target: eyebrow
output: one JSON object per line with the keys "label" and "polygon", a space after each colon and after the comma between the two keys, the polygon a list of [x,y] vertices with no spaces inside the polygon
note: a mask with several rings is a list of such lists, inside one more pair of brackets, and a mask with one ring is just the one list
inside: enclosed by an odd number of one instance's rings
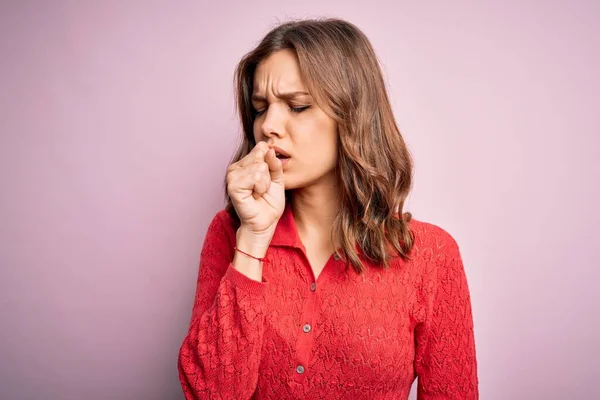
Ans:
{"label": "eyebrow", "polygon": [[[301,91],[296,91],[294,92],[287,92],[281,93],[277,96],[276,97],[286,100],[290,100],[296,97],[298,97],[304,95],[310,95],[310,93]],[[254,94],[252,96],[252,101],[266,101],[267,99],[263,96],[262,96]]]}

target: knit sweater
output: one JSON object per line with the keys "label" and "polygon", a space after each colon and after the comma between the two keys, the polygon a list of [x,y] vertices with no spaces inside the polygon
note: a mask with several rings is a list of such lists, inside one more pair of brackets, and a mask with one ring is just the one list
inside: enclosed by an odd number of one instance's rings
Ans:
{"label": "knit sweater", "polygon": [[478,399],[478,379],[470,295],[458,245],[448,233],[437,226],[413,219],[408,225],[416,237],[409,262],[397,257],[386,271],[364,261],[368,271],[360,275],[332,255],[316,280],[297,230],[290,206],[286,206],[277,226],[263,263],[263,277],[261,282],[249,278],[233,267],[236,225],[225,209],[216,214],[208,229],[201,253],[196,293],[189,330],[180,349],[178,364],[180,380],[186,399],[407,399],[413,382],[418,375],[418,400]]}

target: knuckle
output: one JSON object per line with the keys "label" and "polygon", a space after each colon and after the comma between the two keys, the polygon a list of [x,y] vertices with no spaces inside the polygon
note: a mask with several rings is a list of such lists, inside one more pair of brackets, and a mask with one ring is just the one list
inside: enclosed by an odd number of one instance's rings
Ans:
{"label": "knuckle", "polygon": [[227,178],[226,178],[228,186],[229,185],[234,185],[239,179],[240,174],[239,173],[240,170],[234,170],[227,174]]}
{"label": "knuckle", "polygon": [[260,170],[260,164],[258,163],[254,163],[250,165],[248,169],[249,169],[250,172],[254,173]]}

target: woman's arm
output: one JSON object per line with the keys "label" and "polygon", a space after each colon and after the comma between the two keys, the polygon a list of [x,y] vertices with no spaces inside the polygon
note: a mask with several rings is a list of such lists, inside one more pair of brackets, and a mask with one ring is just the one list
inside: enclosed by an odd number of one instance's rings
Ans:
{"label": "woman's arm", "polygon": [[471,400],[478,399],[478,385],[477,366],[470,295],[458,245],[450,235],[444,232],[442,245],[436,260],[437,264],[428,278],[432,289],[428,309],[428,317],[417,329],[417,344],[415,365],[418,378],[417,400],[448,400],[452,399]]}
{"label": "woman's arm", "polygon": [[233,268],[232,264],[235,241],[235,234],[230,224],[223,220],[230,217],[222,212],[215,217],[209,226],[201,254],[196,294],[189,331],[180,349],[178,362],[179,376],[186,399],[228,398],[249,399],[255,391],[258,379],[258,372],[264,328],[266,281],[259,282],[250,278]]}

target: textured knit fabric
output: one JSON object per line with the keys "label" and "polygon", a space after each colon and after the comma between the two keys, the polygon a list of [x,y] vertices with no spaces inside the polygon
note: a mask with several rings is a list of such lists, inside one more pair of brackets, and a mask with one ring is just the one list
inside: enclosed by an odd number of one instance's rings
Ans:
{"label": "textured knit fabric", "polygon": [[387,271],[366,263],[367,273],[359,275],[332,255],[316,281],[298,234],[291,208],[286,206],[264,260],[262,282],[252,280],[232,267],[236,228],[232,218],[223,210],[211,222],[202,248],[196,295],[189,330],[180,349],[178,368],[185,399],[407,399],[413,382],[418,375],[418,400],[478,399],[478,380],[470,295],[457,243],[447,232],[434,225],[414,220],[408,223],[416,238],[409,262],[397,258]]}

